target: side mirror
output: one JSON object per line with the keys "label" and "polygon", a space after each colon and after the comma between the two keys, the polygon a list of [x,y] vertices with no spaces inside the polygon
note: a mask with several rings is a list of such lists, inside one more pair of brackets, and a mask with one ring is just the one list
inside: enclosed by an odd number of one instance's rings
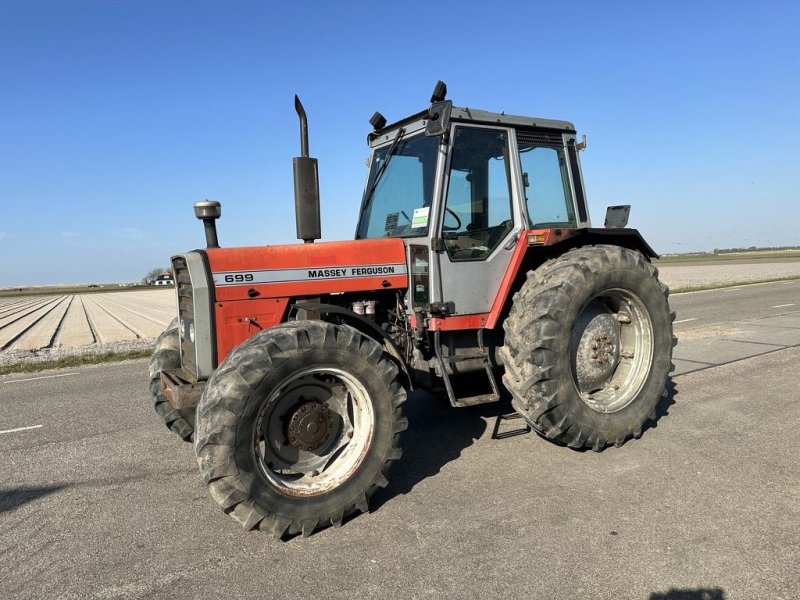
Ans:
{"label": "side mirror", "polygon": [[444,100],[432,103],[428,112],[425,134],[427,136],[440,136],[447,132],[449,128],[449,124],[452,107],[452,101],[448,100]]}
{"label": "side mirror", "polygon": [[614,206],[608,206],[604,224],[605,228],[625,228],[628,222],[630,211],[630,205],[618,205]]}

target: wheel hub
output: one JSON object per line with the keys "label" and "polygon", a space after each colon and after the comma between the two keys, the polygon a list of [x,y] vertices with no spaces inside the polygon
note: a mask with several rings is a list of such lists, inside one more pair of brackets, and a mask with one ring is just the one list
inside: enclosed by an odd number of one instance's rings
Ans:
{"label": "wheel hub", "polygon": [[579,334],[576,351],[576,376],[579,387],[583,392],[588,392],[599,387],[611,378],[615,371],[619,360],[619,323],[615,315],[607,312],[591,311],[595,314],[589,314],[579,329],[575,332]]}
{"label": "wheel hub", "polygon": [[314,451],[326,445],[332,437],[334,420],[331,412],[327,407],[316,401],[311,401],[303,404],[297,408],[290,418],[288,427],[287,438],[290,444],[305,451]]}

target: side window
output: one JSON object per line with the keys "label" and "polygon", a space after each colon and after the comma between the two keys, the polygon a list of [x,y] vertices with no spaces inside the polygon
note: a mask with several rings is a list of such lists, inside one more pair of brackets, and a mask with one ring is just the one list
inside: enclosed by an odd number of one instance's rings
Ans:
{"label": "side window", "polygon": [[534,227],[575,226],[576,222],[567,173],[565,153],[563,148],[541,147],[526,144],[519,141],[520,160],[529,217],[529,226]]}
{"label": "side window", "polygon": [[511,203],[511,183],[507,134],[499,130],[458,127],[455,131],[454,145],[451,153],[450,174],[443,223],[444,244],[451,260],[481,260],[486,258],[499,244],[513,226]]}

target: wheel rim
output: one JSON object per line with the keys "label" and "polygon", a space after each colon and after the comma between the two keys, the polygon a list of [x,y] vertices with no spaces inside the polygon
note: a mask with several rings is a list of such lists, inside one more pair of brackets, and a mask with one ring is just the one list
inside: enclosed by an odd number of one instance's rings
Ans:
{"label": "wheel rim", "polygon": [[283,493],[294,496],[309,496],[323,494],[339,486],[356,472],[363,461],[372,440],[375,420],[373,408],[364,385],[351,374],[337,368],[310,368],[291,375],[277,386],[272,394],[262,403],[255,421],[253,433],[253,452],[261,474],[268,483]]}
{"label": "wheel rim", "polygon": [[628,406],[637,396],[644,386],[652,366],[654,346],[653,329],[649,314],[642,300],[629,290],[609,289],[593,297],[583,308],[573,326],[570,342],[570,352],[573,381],[583,402],[592,410],[602,413],[616,412]]}

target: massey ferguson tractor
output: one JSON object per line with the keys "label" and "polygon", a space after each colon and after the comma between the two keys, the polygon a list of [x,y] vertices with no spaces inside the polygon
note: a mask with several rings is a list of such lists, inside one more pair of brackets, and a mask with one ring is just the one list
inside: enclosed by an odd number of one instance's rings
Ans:
{"label": "massey ferguson tractor", "polygon": [[219,202],[196,202],[195,215],[204,222],[207,247],[172,257],[179,317],[160,338],[150,363],[150,389],[156,410],[169,429],[194,445],[202,477],[218,506],[247,529],[260,528],[277,536],[307,534],[367,509],[371,494],[388,483],[389,467],[401,458],[401,433],[408,427],[402,408],[410,390],[422,389],[446,396],[454,408],[499,401],[505,389],[515,410],[543,437],[570,448],[600,450],[640,436],[665,390],[674,342],[668,292],[650,261],[657,256],[636,230],[627,228],[628,206],[610,207],[604,228],[591,227],[579,160],[580,143],[572,123],[454,107],[440,81],[427,109],[390,125],[379,112],[370,119],[371,160],[354,240],[321,243],[317,163],[308,153],[307,119],[301,103],[294,99],[301,126],[301,156],[294,159],[297,236],[303,244],[220,249],[214,221],[222,215]]}

